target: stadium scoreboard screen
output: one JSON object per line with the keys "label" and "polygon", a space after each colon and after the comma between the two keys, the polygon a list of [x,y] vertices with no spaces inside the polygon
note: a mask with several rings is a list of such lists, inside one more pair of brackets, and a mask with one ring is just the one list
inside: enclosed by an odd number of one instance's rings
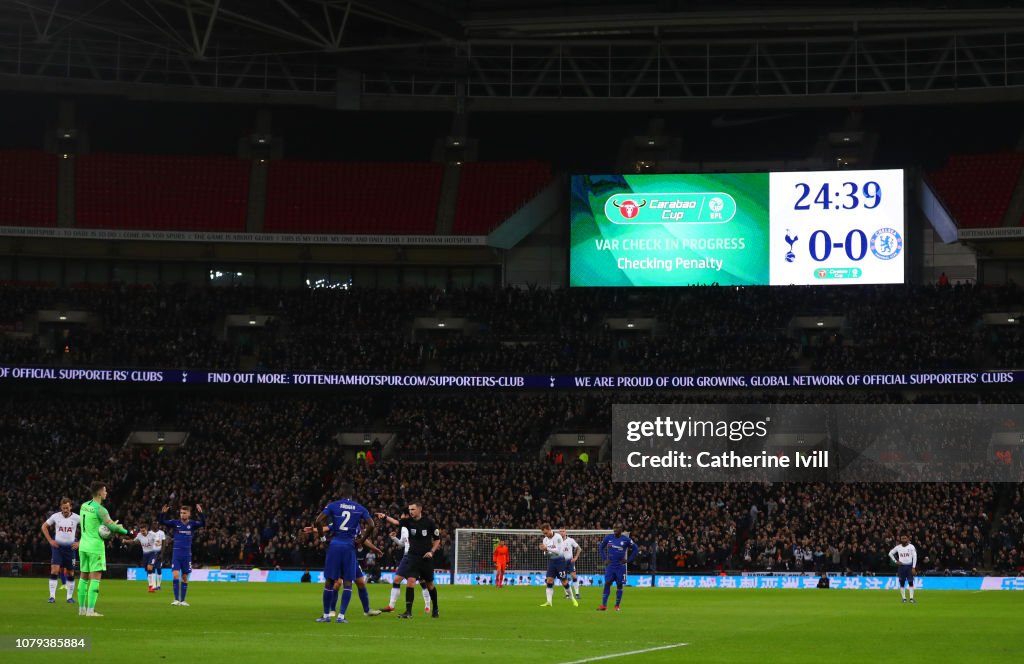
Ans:
{"label": "stadium scoreboard screen", "polygon": [[880,284],[903,283],[905,271],[904,176],[902,170],[851,170],[843,171],[647,175],[575,175],[571,182],[570,286],[811,285]]}

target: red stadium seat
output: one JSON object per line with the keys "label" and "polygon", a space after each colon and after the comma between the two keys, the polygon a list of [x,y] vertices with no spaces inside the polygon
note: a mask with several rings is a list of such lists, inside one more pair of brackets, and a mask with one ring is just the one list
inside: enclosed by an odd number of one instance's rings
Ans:
{"label": "red stadium seat", "polygon": [[0,156],[0,224],[16,226],[55,226],[57,221],[57,156],[38,151],[1,151]]}
{"label": "red stadium seat", "polygon": [[389,234],[434,234],[444,166],[436,163],[348,163],[292,161],[276,161],[270,163],[264,228],[268,232],[341,234],[358,233]]}
{"label": "red stadium seat", "polygon": [[453,233],[464,235],[482,235],[490,232],[525,204],[552,180],[551,166],[546,162],[486,162],[466,163],[462,168]]}
{"label": "red stadium seat", "polygon": [[1000,227],[1008,205],[1024,168],[1024,152],[970,155],[955,155],[950,157],[943,169],[929,175],[937,192],[961,227],[970,228]]}
{"label": "red stadium seat", "polygon": [[186,157],[104,154],[78,156],[76,168],[76,225],[80,227],[123,229],[154,229],[176,231],[244,231],[246,227],[250,163],[244,160],[216,157]]}

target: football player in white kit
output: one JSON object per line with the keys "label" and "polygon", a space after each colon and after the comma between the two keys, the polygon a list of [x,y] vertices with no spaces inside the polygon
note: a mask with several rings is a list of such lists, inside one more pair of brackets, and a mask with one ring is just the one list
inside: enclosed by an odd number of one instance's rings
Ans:
{"label": "football player in white kit", "polygon": [[890,559],[898,565],[898,576],[901,596],[903,604],[907,602],[905,586],[909,585],[909,593],[910,603],[915,603],[914,592],[914,574],[917,562],[917,554],[915,546],[910,544],[908,534],[903,534],[900,538],[900,544],[891,549],[888,555]]}
{"label": "football player in white kit", "polygon": [[[60,511],[55,513],[42,523],[41,530],[51,548],[51,563],[49,583],[49,603],[56,603],[55,596],[58,583],[58,574],[63,570],[67,580],[67,596],[66,603],[74,604],[75,572],[78,567],[77,551],[78,547],[77,534],[80,522],[80,516],[72,511],[72,501],[66,497],[60,501]],[[55,535],[51,536],[49,529],[51,525],[55,527]]]}

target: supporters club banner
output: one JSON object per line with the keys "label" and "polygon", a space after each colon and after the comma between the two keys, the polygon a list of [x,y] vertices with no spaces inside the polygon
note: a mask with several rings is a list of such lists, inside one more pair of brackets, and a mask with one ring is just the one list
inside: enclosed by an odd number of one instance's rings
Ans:
{"label": "supporters club banner", "polygon": [[408,388],[446,390],[457,389],[496,389],[631,390],[770,389],[985,386],[1011,386],[1024,384],[1024,371],[996,370],[966,372],[838,374],[798,374],[782,373],[735,375],[687,375],[665,374],[633,375],[480,375],[458,374],[434,375],[412,374],[352,374],[297,372],[219,372],[191,369],[156,370],[150,369],[0,366],[0,381],[42,381],[80,383],[172,384],[181,385],[233,385],[279,387],[347,388]]}

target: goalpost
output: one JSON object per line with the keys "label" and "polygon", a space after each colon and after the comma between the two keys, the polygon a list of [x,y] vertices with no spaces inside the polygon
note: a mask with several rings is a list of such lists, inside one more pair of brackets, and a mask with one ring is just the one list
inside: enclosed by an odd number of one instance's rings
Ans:
{"label": "goalpost", "polygon": [[[470,529],[462,528],[455,531],[454,575],[472,584],[493,584],[494,563],[493,554],[498,539],[502,540],[509,549],[509,561],[505,577],[510,585],[523,584],[536,585],[537,575],[543,574],[547,567],[547,555],[538,548],[544,536],[539,529]],[[612,530],[567,530],[568,536],[576,540],[582,550],[576,564],[577,575],[584,579],[584,585],[592,585],[591,575],[604,575],[604,564],[600,561],[599,545],[606,535],[612,534]]]}

